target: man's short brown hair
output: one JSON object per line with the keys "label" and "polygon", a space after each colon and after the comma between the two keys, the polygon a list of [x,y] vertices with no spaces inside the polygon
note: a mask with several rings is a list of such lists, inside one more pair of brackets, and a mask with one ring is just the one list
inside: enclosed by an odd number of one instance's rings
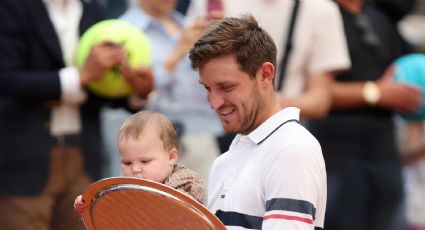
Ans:
{"label": "man's short brown hair", "polygon": [[169,119],[163,114],[149,111],[141,111],[129,117],[124,123],[121,127],[118,133],[118,139],[119,141],[124,139],[131,138],[137,139],[141,137],[143,133],[148,132],[156,132],[163,143],[164,148],[167,152],[173,148],[178,148],[178,140],[175,129],[173,125]]}
{"label": "man's short brown hair", "polygon": [[246,72],[253,78],[263,62],[270,62],[276,66],[276,47],[270,35],[260,27],[254,17],[248,13],[239,18],[233,17],[223,19],[216,22],[212,23],[194,45],[190,51],[190,58],[192,67],[196,69],[207,62],[212,59],[229,55],[234,55],[240,65],[242,71]]}

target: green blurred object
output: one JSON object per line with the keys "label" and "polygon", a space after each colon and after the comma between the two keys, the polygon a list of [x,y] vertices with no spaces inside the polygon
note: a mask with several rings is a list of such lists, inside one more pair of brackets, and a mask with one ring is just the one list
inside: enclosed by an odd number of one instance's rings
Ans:
{"label": "green blurred object", "polygon": [[[131,67],[136,68],[143,66],[150,65],[152,61],[151,47],[145,34],[139,29],[133,25],[125,21],[117,19],[111,19],[109,20],[105,20],[95,24],[86,31],[81,38],[77,51],[76,62],[77,66],[80,67],[84,64],[89,54],[92,47],[99,42],[107,40],[119,45],[123,45],[127,54],[128,61]],[[132,90],[132,86],[123,78],[119,71],[119,66],[115,66],[106,72],[100,79],[91,82],[86,86],[89,90],[99,96],[113,99],[125,97],[131,94]]]}

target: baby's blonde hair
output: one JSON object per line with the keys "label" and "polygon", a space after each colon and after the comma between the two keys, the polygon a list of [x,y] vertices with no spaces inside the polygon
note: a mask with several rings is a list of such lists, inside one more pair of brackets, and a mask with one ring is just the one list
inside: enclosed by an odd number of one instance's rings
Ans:
{"label": "baby's blonde hair", "polygon": [[137,139],[141,137],[144,132],[156,132],[160,138],[163,143],[164,149],[168,151],[174,148],[178,149],[178,141],[175,129],[173,125],[169,119],[164,115],[160,113],[149,111],[141,111],[130,116],[123,124],[120,129],[118,133],[118,141],[129,138]]}

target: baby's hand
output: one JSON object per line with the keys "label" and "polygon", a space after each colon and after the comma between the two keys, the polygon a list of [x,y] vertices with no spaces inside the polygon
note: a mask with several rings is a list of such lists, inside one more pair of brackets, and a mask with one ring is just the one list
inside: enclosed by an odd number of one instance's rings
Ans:
{"label": "baby's hand", "polygon": [[85,210],[87,207],[84,200],[82,199],[82,195],[80,195],[75,199],[74,204],[74,209],[77,213],[82,214]]}

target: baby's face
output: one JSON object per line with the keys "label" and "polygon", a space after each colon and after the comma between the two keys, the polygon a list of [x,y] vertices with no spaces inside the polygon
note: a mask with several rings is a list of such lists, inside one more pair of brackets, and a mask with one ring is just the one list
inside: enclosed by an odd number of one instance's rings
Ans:
{"label": "baby's face", "polygon": [[163,144],[159,137],[153,132],[147,132],[137,139],[131,137],[126,139],[120,140],[118,143],[120,154],[122,171],[124,176],[129,176],[152,180],[163,184],[166,179],[171,173],[177,157],[164,149]]}

